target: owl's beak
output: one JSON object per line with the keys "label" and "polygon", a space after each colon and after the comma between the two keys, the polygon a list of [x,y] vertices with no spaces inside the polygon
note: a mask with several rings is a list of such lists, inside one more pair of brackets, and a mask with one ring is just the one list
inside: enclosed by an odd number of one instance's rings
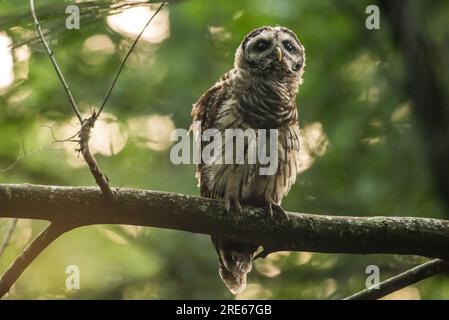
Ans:
{"label": "owl's beak", "polygon": [[278,62],[281,62],[283,58],[283,53],[281,49],[282,48],[276,47],[276,55]]}

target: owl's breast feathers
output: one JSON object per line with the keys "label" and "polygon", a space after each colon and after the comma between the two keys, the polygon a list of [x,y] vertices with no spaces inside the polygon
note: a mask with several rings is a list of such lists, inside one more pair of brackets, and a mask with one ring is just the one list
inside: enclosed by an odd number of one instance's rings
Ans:
{"label": "owl's breast feathers", "polygon": [[299,129],[295,99],[296,91],[292,92],[287,84],[277,81],[271,81],[264,79],[254,79],[247,74],[233,69],[222,77],[216,84],[203,94],[193,107],[192,112],[193,119],[201,122],[201,134],[205,129],[216,128],[222,132],[226,129],[278,129],[278,167],[275,174],[263,176],[259,174],[259,164],[228,164],[199,164],[197,168],[197,175],[202,195],[215,198],[231,197],[239,200],[243,203],[258,205],[264,205],[270,203],[280,204],[284,196],[295,181],[299,166]]}

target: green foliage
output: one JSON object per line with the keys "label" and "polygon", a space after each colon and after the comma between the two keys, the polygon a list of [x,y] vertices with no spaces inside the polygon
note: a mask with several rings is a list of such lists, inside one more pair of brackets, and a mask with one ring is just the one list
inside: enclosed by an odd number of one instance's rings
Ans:
{"label": "green foliage", "polygon": [[[91,142],[103,151],[96,158],[113,185],[194,194],[198,194],[193,166],[176,166],[170,163],[167,131],[170,127],[189,128],[191,104],[226,71],[232,67],[234,52],[244,35],[261,25],[283,25],[297,32],[306,49],[307,64],[304,82],[297,99],[301,125],[306,132],[309,164],[284,202],[284,208],[291,211],[349,215],[379,215],[447,217],[434,190],[420,132],[414,121],[409,99],[405,92],[405,78],[401,55],[393,45],[388,23],[382,19],[381,30],[370,31],[365,28],[365,11],[368,1],[258,0],[230,1],[183,0],[168,5],[170,36],[160,43],[140,41],[121,76],[105,110],[104,120]],[[218,277],[216,256],[208,237],[167,230],[116,226],[95,226],[73,231],[56,241],[20,278],[11,294],[10,298],[128,298],[232,298]],[[76,133],[76,123],[64,92],[46,54],[36,39],[27,3],[5,0],[0,2],[0,32],[13,40],[15,83],[0,90],[0,183],[28,183],[74,185],[93,185],[94,181],[87,168],[75,154],[73,143],[54,143],[49,125],[60,140]],[[84,114],[98,107],[118,67],[134,37],[116,32],[107,20],[112,11],[109,6],[120,1],[85,1],[80,3],[82,15],[80,30],[65,30],[65,7],[72,1],[37,1],[37,12],[61,67]],[[365,287],[365,267],[371,264],[379,265],[382,280],[424,260],[391,256],[360,256],[293,253],[279,253],[257,263],[249,278],[249,287],[241,297],[287,299],[341,298]],[[448,3],[440,0],[435,8],[424,1],[416,1],[417,21],[431,38],[440,54],[447,50],[447,29]],[[4,271],[28,240],[44,227],[41,222],[21,221],[5,254],[0,259],[0,272]],[[401,298],[448,298],[449,278],[440,276],[402,292]],[[65,290],[65,267],[72,263],[81,268],[81,290]],[[99,48],[95,50],[88,46],[88,39],[102,34]],[[27,46],[32,54],[20,61],[20,52]],[[7,223],[0,223],[0,238],[5,232]],[[447,73],[441,75],[448,85]]]}

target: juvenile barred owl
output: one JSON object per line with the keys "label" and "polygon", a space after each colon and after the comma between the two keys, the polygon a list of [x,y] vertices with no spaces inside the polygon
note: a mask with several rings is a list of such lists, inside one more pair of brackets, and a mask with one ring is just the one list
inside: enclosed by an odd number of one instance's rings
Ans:
{"label": "juvenile barred owl", "polygon": [[[236,51],[234,68],[222,76],[216,84],[205,92],[193,106],[192,113],[193,121],[200,121],[201,125],[199,134],[210,128],[215,128],[222,132],[226,129],[239,128],[244,129],[278,129],[278,162],[276,174],[270,175],[261,175],[257,169],[260,164],[198,164],[196,175],[199,183],[201,195],[206,197],[223,199],[228,210],[232,207],[239,213],[242,204],[265,207],[270,220],[275,212],[287,216],[280,206],[282,200],[295,181],[299,165],[299,131],[297,111],[295,99],[302,78],[305,61],[304,48],[293,31],[282,27],[262,27],[251,32],[245,37]],[[246,288],[246,274],[251,271],[253,258],[258,246],[229,239],[212,237],[212,241],[219,258],[219,274],[226,285],[234,295]]]}

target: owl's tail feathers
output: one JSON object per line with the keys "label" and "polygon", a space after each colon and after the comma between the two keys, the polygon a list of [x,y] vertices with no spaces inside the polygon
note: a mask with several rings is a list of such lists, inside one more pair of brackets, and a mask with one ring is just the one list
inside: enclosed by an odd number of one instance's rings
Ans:
{"label": "owl's tail feathers", "polygon": [[252,260],[256,251],[257,251],[258,246],[227,239],[212,237],[212,241],[219,257],[219,272],[220,276],[231,293],[235,295],[243,291],[246,287],[247,275],[252,269]]}

